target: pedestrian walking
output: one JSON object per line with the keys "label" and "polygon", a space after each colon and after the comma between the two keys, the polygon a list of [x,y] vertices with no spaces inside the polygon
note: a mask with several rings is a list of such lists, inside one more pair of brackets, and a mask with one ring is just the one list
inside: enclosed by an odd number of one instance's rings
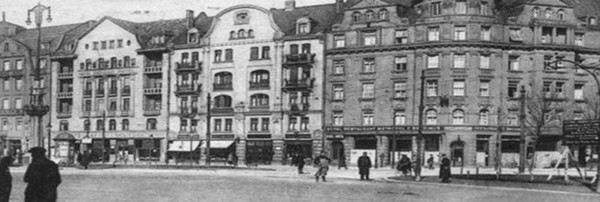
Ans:
{"label": "pedestrian walking", "polygon": [[91,156],[89,152],[86,150],[81,156],[80,162],[81,166],[85,169],[88,169],[88,166],[91,160]]}
{"label": "pedestrian walking", "polygon": [[29,150],[33,159],[27,169],[23,180],[28,184],[25,190],[25,202],[55,202],[57,199],[57,186],[61,183],[61,179],[57,164],[56,164],[45,157],[46,150],[41,147],[34,147]]}
{"label": "pedestrian walking", "polygon": [[450,159],[445,155],[447,154],[442,154],[441,158],[442,158],[440,165],[439,177],[441,178],[443,183],[448,183],[451,175],[450,164]]}
{"label": "pedestrian walking", "polygon": [[304,158],[305,159],[302,153],[298,153],[297,155],[296,153],[294,160],[295,158],[295,163],[297,166],[298,172],[299,174],[303,174],[303,168],[305,164]]}
{"label": "pedestrian walking", "polygon": [[9,167],[12,163],[15,160],[10,156],[6,156],[1,159],[0,160],[0,202],[8,202],[10,198],[10,195],[12,187],[12,177],[10,173]]}
{"label": "pedestrian walking", "polygon": [[402,156],[397,166],[397,170],[401,172],[404,176],[408,176],[410,173],[412,169],[412,164],[410,158],[407,157],[407,155],[402,155]]}
{"label": "pedestrian walking", "polygon": [[357,164],[359,168],[360,180],[367,179],[365,180],[369,180],[369,169],[370,169],[372,165],[371,161],[366,152],[364,152],[362,156],[358,158]]}
{"label": "pedestrian walking", "polygon": [[430,156],[427,160],[428,168],[431,169],[429,170],[434,169],[433,163],[434,165],[434,159],[433,154],[430,154]]}
{"label": "pedestrian walking", "polygon": [[341,169],[343,166],[346,170],[348,169],[346,161],[346,158],[344,154],[342,153],[340,156],[338,165],[338,169]]}
{"label": "pedestrian walking", "polygon": [[326,178],[327,172],[329,169],[329,164],[331,160],[329,157],[325,156],[325,152],[323,150],[318,157],[316,157],[313,163],[318,167],[318,170],[315,175],[316,182],[320,181],[319,180],[319,177],[321,177],[323,182],[326,182]]}

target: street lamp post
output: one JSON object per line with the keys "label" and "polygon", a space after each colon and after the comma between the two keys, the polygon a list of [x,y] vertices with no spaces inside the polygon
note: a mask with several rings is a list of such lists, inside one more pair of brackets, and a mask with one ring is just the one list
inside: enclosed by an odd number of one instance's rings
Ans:
{"label": "street lamp post", "polygon": [[[28,17],[26,22],[28,25],[32,23],[30,16],[31,13],[33,13],[36,27],[38,34],[37,46],[36,59],[36,68],[34,71],[34,86],[31,86],[30,95],[30,99],[29,104],[23,107],[24,111],[33,119],[38,119],[31,122],[37,125],[34,127],[36,131],[33,137],[35,140],[35,146],[44,146],[43,137],[43,127],[42,122],[43,116],[49,112],[49,106],[43,103],[43,99],[44,93],[42,89],[41,72],[41,65],[40,61],[41,51],[41,27],[43,20],[43,12],[48,10],[48,14],[47,21],[50,22],[52,21],[50,7],[45,6],[38,3],[39,4],[33,7],[34,8],[28,10]],[[50,149],[48,148],[48,155],[50,155]],[[50,147],[50,139],[49,137],[48,143]]]}
{"label": "street lamp post", "polygon": [[211,119],[211,98],[212,100],[210,93],[208,93],[207,98],[207,108],[206,127],[206,166],[211,166],[210,146],[211,140],[211,132],[210,134],[211,127],[210,123]]}
{"label": "street lamp post", "polygon": [[421,88],[419,100],[418,113],[418,118],[419,116],[418,123],[417,145],[417,151],[416,164],[415,171],[416,181],[420,181],[421,179],[421,165],[422,160],[421,159],[421,155],[423,151],[422,145],[423,133],[423,111],[425,107],[424,105],[425,87],[425,70],[424,68],[421,72],[420,80],[421,82]]}
{"label": "street lamp post", "polygon": [[[596,84],[598,90],[597,95],[600,96],[600,82],[598,78],[598,75],[600,75],[600,64],[593,64],[585,65],[578,61],[574,61],[562,59],[557,60],[552,62],[548,62],[544,64],[546,67],[550,67],[554,69],[559,69],[558,64],[562,64],[564,62],[568,63],[573,64],[576,69],[581,69],[583,70],[592,76]],[[596,184],[597,182],[596,188],[596,192],[600,192],[600,163],[599,161],[597,166]],[[600,132],[598,135],[597,152],[600,152]],[[594,112],[597,114],[600,112]],[[600,160],[600,153],[599,155],[598,154]],[[577,54],[576,57],[577,59]]]}
{"label": "street lamp post", "polygon": [[48,153],[48,158],[51,158],[51,130],[52,126],[50,122],[48,122],[47,127],[46,125],[48,138],[47,143],[48,143],[47,147]]}

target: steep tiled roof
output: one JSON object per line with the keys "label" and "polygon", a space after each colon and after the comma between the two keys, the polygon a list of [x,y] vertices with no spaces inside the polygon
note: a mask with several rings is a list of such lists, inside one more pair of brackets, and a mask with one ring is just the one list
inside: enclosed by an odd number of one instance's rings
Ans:
{"label": "steep tiled roof", "polygon": [[301,7],[297,7],[290,11],[285,11],[285,9],[271,9],[275,22],[280,28],[284,32],[285,36],[291,36],[296,35],[296,19],[303,17],[308,16],[312,21],[310,34],[322,33],[329,28],[336,18],[338,14],[336,12],[335,4],[321,4],[323,5],[318,5]]}
{"label": "steep tiled roof", "polygon": [[[412,0],[379,0],[390,4],[399,4],[405,6],[410,6]],[[351,7],[364,0],[348,0],[344,3],[344,7],[347,8]]]}
{"label": "steep tiled roof", "polygon": [[56,52],[52,54],[56,56],[59,55],[71,55],[75,51],[74,47],[73,49],[65,49],[65,46],[73,44],[74,45],[80,37],[86,33],[91,29],[94,27],[92,26],[98,22],[92,20],[80,24],[74,28],[65,33],[62,39],[61,43],[56,51]]}
{"label": "steep tiled roof", "polygon": [[[42,43],[50,43],[50,48],[48,49],[42,50],[42,54],[47,54],[57,49],[65,33],[80,25],[81,23],[76,24],[72,24],[55,26],[43,27],[41,28],[41,32],[42,36],[41,39]],[[19,41],[24,44],[32,50],[37,50],[37,45],[38,33],[37,29],[28,29],[23,31],[19,33],[12,38]]]}
{"label": "steep tiled roof", "polygon": [[[202,12],[194,19],[194,26],[199,32],[199,37],[203,37],[205,33],[209,30],[212,24],[214,17],[208,16],[207,17],[206,13]],[[183,24],[183,30],[178,34],[174,36],[172,40],[169,41],[175,44],[186,44],[187,42],[187,23],[184,19]]]}

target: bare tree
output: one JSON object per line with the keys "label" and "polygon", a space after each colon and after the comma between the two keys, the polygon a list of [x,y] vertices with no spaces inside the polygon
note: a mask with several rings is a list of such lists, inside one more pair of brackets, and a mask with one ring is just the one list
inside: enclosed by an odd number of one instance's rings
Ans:
{"label": "bare tree", "polygon": [[[529,165],[529,171],[531,175],[534,166],[536,149],[540,136],[545,131],[551,129],[559,129],[560,127],[561,112],[562,108],[561,105],[564,99],[560,93],[549,91],[545,92],[531,88],[533,89],[527,93],[526,98],[525,111],[526,109],[526,118],[525,122],[527,130],[526,133],[529,140],[529,146],[532,150],[531,162]],[[524,155],[519,158],[526,158]]]}

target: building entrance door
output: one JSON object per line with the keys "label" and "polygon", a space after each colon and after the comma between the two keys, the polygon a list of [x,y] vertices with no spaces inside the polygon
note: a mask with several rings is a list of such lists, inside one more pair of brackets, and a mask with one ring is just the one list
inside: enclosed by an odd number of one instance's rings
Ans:
{"label": "building entrance door", "polygon": [[341,158],[342,155],[346,155],[344,153],[344,144],[340,141],[336,140],[331,143],[331,145],[332,151],[331,156],[333,160],[337,160]]}
{"label": "building entrance door", "polygon": [[464,142],[463,142],[459,140],[451,143],[450,147],[451,149],[451,156],[452,166],[463,166],[464,156]]}
{"label": "building entrance door", "polygon": [[267,164],[267,165],[271,164],[271,163],[273,156],[273,148],[272,141],[270,140],[254,140],[250,141],[251,140],[247,141],[246,150],[246,162],[249,164]]}

